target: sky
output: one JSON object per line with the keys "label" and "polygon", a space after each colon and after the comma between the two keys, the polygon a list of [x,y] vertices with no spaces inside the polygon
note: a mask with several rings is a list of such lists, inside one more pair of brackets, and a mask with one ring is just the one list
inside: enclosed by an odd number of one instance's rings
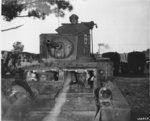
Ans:
{"label": "sky", "polygon": [[27,18],[17,18],[10,22],[1,21],[1,29],[5,29],[20,25],[24,25],[18,29],[2,32],[1,33],[1,42],[0,46],[1,50],[6,50],[10,51],[14,48],[12,46],[14,42],[19,41],[24,45],[24,51],[29,52],[35,53],[39,53],[39,35],[42,33],[56,33],[55,29],[62,23],[69,23],[69,16],[76,13],[79,17],[79,22],[87,22],[94,21],[99,27],[93,29],[93,39],[94,43],[93,44],[94,52],[98,52],[98,43],[103,43],[108,46],[101,47],[101,53],[108,52],[117,52],[121,53],[135,51],[141,51],[145,50],[150,47],[150,29],[149,31],[150,22],[149,18],[150,16],[150,12],[149,8],[150,2],[149,0],[70,0],[74,8],[73,12],[66,12],[65,18],[57,18],[53,15],[48,16],[44,21],[39,19]]}

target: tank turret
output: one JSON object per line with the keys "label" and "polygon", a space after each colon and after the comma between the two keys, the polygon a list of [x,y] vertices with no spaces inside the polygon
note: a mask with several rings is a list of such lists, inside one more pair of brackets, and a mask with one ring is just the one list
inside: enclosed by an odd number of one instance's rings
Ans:
{"label": "tank turret", "polygon": [[45,58],[49,60],[59,60],[57,59],[66,60],[71,60],[69,61],[76,60],[80,60],[84,59],[85,62],[85,60],[90,58],[91,54],[90,50],[91,50],[90,30],[92,30],[94,26],[95,25],[93,21],[89,22],[84,22],[78,23],[78,18],[80,18],[76,15],[74,14],[69,17],[71,23],[65,23],[61,26],[56,29],[57,33],[55,34],[41,34],[40,37],[40,53],[42,56],[42,58]]}

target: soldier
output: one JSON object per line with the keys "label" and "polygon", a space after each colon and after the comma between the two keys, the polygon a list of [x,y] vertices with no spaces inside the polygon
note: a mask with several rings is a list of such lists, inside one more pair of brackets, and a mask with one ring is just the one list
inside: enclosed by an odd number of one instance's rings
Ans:
{"label": "soldier", "polygon": [[35,98],[35,96],[33,92],[25,79],[25,73],[23,69],[19,68],[16,72],[15,77],[15,81],[11,84],[14,85],[18,85],[22,87],[28,92],[29,92],[29,93],[31,97],[31,98]]}
{"label": "soldier", "polygon": [[81,71],[77,72],[77,75],[78,87],[81,86],[81,87],[85,87],[86,77],[86,72],[84,71],[79,72]]}
{"label": "soldier", "polygon": [[71,24],[78,24],[78,16],[76,14],[73,14],[69,17]]}
{"label": "soldier", "polygon": [[91,69],[88,73],[90,77],[88,79],[88,85],[89,83],[91,90],[93,87],[94,81],[95,75],[94,77],[94,73]]}

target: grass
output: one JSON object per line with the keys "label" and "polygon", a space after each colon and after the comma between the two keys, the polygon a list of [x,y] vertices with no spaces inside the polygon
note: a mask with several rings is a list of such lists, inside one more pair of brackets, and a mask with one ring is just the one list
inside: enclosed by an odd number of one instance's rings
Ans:
{"label": "grass", "polygon": [[143,118],[142,121],[148,121],[148,116],[150,116],[150,105],[149,107],[150,101],[150,92],[149,87],[150,81],[149,76],[144,76],[146,77],[118,77],[115,79],[117,84],[121,91],[124,96],[128,102],[131,108],[131,121],[137,121],[141,118]]}

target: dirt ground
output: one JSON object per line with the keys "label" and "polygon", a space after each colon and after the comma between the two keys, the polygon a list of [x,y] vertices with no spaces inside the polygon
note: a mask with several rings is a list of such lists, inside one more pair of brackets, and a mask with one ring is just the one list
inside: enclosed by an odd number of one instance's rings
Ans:
{"label": "dirt ground", "polygon": [[[140,120],[144,121],[148,121],[148,118],[150,110],[149,104],[150,100],[149,95],[150,97],[149,88],[150,80],[148,76],[144,76],[146,77],[115,77],[114,80],[118,86],[125,98],[128,102],[131,108],[131,121],[140,121]],[[32,113],[32,117],[27,117],[31,119],[27,121],[34,121],[32,120],[41,121],[47,114],[47,112],[45,111],[52,109],[54,105],[53,94],[52,92],[51,96],[48,91],[47,94],[43,94],[43,96],[39,97],[37,101],[36,99],[36,102],[32,102],[32,103],[29,108],[30,116]],[[79,114],[71,114],[65,113],[65,109],[63,112],[63,114],[61,112],[60,116],[61,118],[61,114],[63,118],[66,117],[70,117],[69,121],[71,119],[74,121],[72,118],[79,120],[81,118],[81,119],[85,119],[87,121],[88,118],[88,121],[92,117],[88,117],[87,114],[90,114],[90,112],[85,111],[85,114],[80,117],[78,117],[79,119],[77,119],[77,115]],[[49,87],[50,89],[46,89],[49,90],[53,91],[57,88],[56,87],[52,89],[53,88]],[[7,80],[11,81],[14,79],[1,79],[3,80]],[[94,112],[91,112],[91,116],[92,115],[94,115]],[[43,110],[43,114],[42,115],[41,110]],[[69,93],[70,97],[72,92]],[[74,98],[75,96],[74,94],[74,96],[72,95]],[[79,100],[80,100],[79,96],[78,99]],[[8,83],[7,87],[9,85]],[[70,104],[69,101],[68,104]],[[3,83],[2,86],[3,88]],[[46,95],[48,94],[49,96]],[[36,120],[35,118],[36,116]],[[62,119],[60,120],[62,121]],[[75,108],[74,109],[75,111]]]}

